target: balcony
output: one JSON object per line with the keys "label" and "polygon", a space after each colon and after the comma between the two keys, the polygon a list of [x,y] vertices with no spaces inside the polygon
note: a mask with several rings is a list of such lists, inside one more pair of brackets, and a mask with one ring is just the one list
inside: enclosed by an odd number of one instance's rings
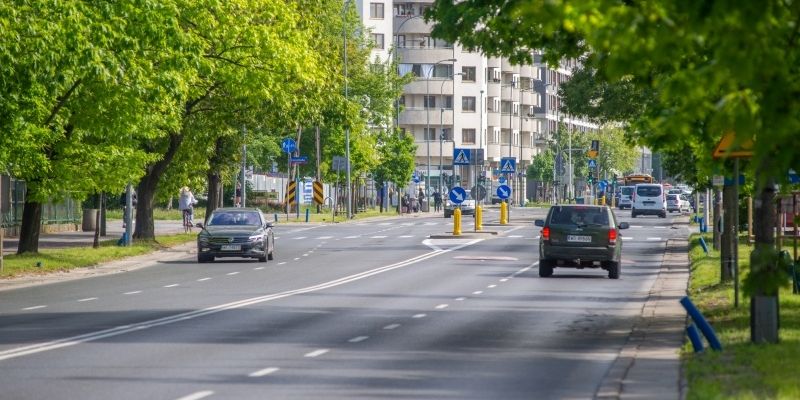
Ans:
{"label": "balcony", "polygon": [[487,86],[487,97],[500,97],[501,95],[501,85],[499,82],[495,83],[490,81]]}
{"label": "balcony", "polygon": [[499,112],[488,112],[487,115],[487,126],[491,126],[498,127],[500,126],[500,120],[501,116]]}
{"label": "balcony", "polygon": [[[532,149],[528,147],[523,147],[522,150],[522,157],[521,159],[526,161],[531,160],[534,154],[533,149]],[[526,162],[526,165],[530,163]]]}
{"label": "balcony", "polygon": [[[397,54],[400,63],[413,64],[430,64],[440,60],[444,60],[452,58],[453,49],[450,47],[442,47],[412,46],[409,40],[406,40],[406,46],[397,49]],[[427,69],[421,73],[424,75],[428,73]]]}
{"label": "balcony", "polygon": [[487,160],[494,161],[499,161],[502,156],[501,153],[501,146],[498,142],[493,144],[488,144],[487,147]]}
{"label": "balcony", "polygon": [[[443,164],[452,164],[453,146],[453,141],[443,141],[440,147],[440,140],[423,141],[419,140],[415,140],[415,145],[417,146],[416,157],[420,157],[425,160],[422,162],[427,162],[427,156],[430,154],[431,160],[431,165],[437,165],[438,167],[439,162],[440,148],[441,150]],[[430,153],[428,151],[428,143],[430,144]]]}
{"label": "balcony", "polygon": [[429,34],[432,29],[432,25],[425,22],[424,19],[419,16],[411,15],[394,17],[393,26],[398,27],[402,25],[401,29],[393,34],[405,34],[412,33]]}

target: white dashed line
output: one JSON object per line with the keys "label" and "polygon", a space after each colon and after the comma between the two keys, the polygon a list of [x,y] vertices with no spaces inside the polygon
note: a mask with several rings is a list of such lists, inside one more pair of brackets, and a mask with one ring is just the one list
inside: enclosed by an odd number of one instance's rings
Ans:
{"label": "white dashed line", "polygon": [[629,228],[642,228],[643,226],[634,225],[630,225]]}
{"label": "white dashed line", "polygon": [[487,288],[494,288],[498,285],[492,284],[490,285],[488,285]]}
{"label": "white dashed line", "polygon": [[446,304],[440,304],[435,307],[435,309],[443,309],[448,307],[450,305]]}
{"label": "white dashed line", "polygon": [[521,238],[524,236],[522,235],[510,235],[507,237],[512,238]]}
{"label": "white dashed line", "polygon": [[257,371],[254,372],[248,375],[250,377],[260,377],[272,374],[280,370],[278,369],[280,368],[270,367],[272,368],[267,368]]}
{"label": "white dashed line", "polygon": [[287,263],[285,262],[282,262],[278,263],[278,265],[283,265]]}
{"label": "white dashed line", "polygon": [[659,237],[649,237],[645,240],[650,241],[659,241],[662,239]]}
{"label": "white dashed line", "polygon": [[633,237],[622,237],[623,240],[633,240]]}
{"label": "white dashed line", "polygon": [[506,278],[502,278],[501,280],[500,278],[500,282],[506,282],[510,279]]}
{"label": "white dashed line", "polygon": [[382,328],[385,330],[393,330],[401,326],[400,324],[391,324],[384,327]]}
{"label": "white dashed line", "polygon": [[663,226],[655,226],[652,228],[657,229],[666,229],[669,227]]}
{"label": "white dashed line", "polygon": [[210,280],[213,278],[209,277],[203,277],[205,278],[201,278],[196,281],[200,282]]}
{"label": "white dashed line", "polygon": [[[140,289],[139,291],[135,291],[125,292],[124,295],[128,295],[139,294],[143,292]],[[210,279],[209,277],[208,279]]]}
{"label": "white dashed line", "polygon": [[44,308],[48,307],[45,305],[40,305],[38,306],[34,306],[21,309],[24,310],[32,310]]}
{"label": "white dashed line", "polygon": [[91,298],[86,298],[77,300],[77,302],[82,302],[93,301],[99,299],[96,297],[89,297]]}
{"label": "white dashed line", "polygon": [[382,235],[379,235],[370,237],[372,239],[378,239],[387,238],[387,236]]}
{"label": "white dashed line", "polygon": [[454,299],[456,300],[454,301],[463,301],[467,299],[464,297],[459,297]]}
{"label": "white dashed line", "polygon": [[321,240],[325,240],[334,238],[331,236],[321,236],[316,238],[316,239]]}
{"label": "white dashed line", "polygon": [[411,235],[402,235],[398,237],[402,238],[412,238],[415,236]]}
{"label": "white dashed line", "polygon": [[353,343],[358,343],[366,340],[370,337],[366,336],[359,336],[348,340],[348,342]]}
{"label": "white dashed line", "polygon": [[483,291],[476,291],[471,294],[478,295],[479,295],[483,293]]}
{"label": "white dashed line", "polygon": [[231,276],[239,274],[239,272],[229,272],[231,273],[227,273],[226,275]]}
{"label": "white dashed line", "polygon": [[293,259],[295,260],[294,261],[300,260],[300,258],[298,257]]}
{"label": "white dashed line", "polygon": [[162,286],[165,288],[170,288],[179,286],[179,284],[170,284],[172,285],[168,285]]}
{"label": "white dashed line", "polygon": [[423,318],[427,316],[427,314],[422,313],[420,314],[416,314],[411,317],[417,319]]}
{"label": "white dashed line", "polygon": [[301,256],[305,257],[309,256],[309,253],[306,253]]}
{"label": "white dashed line", "polygon": [[344,238],[349,239],[355,239],[361,237],[357,235],[352,235],[354,236],[347,236]]}
{"label": "white dashed line", "polygon": [[197,400],[205,398],[214,394],[216,392],[210,391],[201,391],[182,397],[176,400]]}
{"label": "white dashed line", "polygon": [[294,240],[300,240],[305,239],[308,237],[302,236],[298,236],[300,237],[295,237]]}
{"label": "white dashed line", "polygon": [[308,353],[304,355],[304,357],[311,358],[317,357],[324,354],[328,353],[331,350],[327,349],[319,349]]}
{"label": "white dashed line", "polygon": [[255,270],[262,270],[266,267],[257,267],[255,268],[253,269]]}

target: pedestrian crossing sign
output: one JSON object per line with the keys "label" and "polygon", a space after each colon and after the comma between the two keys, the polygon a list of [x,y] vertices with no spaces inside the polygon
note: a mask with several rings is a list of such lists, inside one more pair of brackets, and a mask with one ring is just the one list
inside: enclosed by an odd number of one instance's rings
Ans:
{"label": "pedestrian crossing sign", "polygon": [[454,148],[453,165],[470,165],[470,149],[458,148]]}
{"label": "pedestrian crossing sign", "polygon": [[514,173],[516,170],[515,166],[516,162],[516,159],[512,157],[507,157],[509,158],[503,158],[501,159],[500,170],[501,173]]}

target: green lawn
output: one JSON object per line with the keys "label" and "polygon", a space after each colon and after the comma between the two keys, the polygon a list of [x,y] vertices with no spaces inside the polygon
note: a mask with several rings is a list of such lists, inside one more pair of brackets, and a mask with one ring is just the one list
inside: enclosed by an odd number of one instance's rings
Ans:
{"label": "green lawn", "polygon": [[[707,348],[706,354],[694,354],[689,343],[684,349],[685,369],[688,382],[688,399],[800,399],[800,295],[791,294],[791,287],[780,292],[780,343],[773,345],[755,345],[750,343],[749,314],[749,299],[741,297],[738,309],[733,306],[734,291],[732,283],[720,284],[720,257],[718,252],[711,250],[707,257],[699,245],[699,235],[695,234],[691,239],[690,246],[691,268],[690,297],[713,326],[723,345],[723,352],[714,352]],[[749,254],[752,248],[742,243],[740,247],[740,279],[745,276],[749,268]],[[711,233],[702,235],[711,248]]]}
{"label": "green lawn", "polygon": [[[169,220],[182,221],[183,217],[181,211],[175,208],[169,210],[161,208],[157,208],[153,210],[154,220]],[[106,218],[119,220],[123,219],[123,211],[120,209],[111,209],[106,211]],[[201,208],[196,208],[194,211],[194,221],[202,221],[205,217],[205,207]]]}
{"label": "green lawn", "polygon": [[5,255],[4,260],[4,269],[0,274],[0,278],[7,278],[27,274],[43,274],[58,271],[67,271],[74,268],[87,267],[118,259],[147,253],[179,244],[195,240],[196,234],[181,234],[157,236],[155,241],[135,241],[131,247],[121,247],[116,245],[116,239],[102,241],[100,247],[96,249],[89,247],[80,247],[56,249],[43,249],[39,254]]}

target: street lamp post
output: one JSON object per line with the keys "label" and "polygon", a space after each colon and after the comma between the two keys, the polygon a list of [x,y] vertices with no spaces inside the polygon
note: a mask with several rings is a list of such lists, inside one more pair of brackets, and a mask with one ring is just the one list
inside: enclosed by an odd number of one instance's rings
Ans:
{"label": "street lamp post", "polygon": [[438,65],[445,62],[451,62],[455,63],[457,60],[453,58],[441,60],[431,65],[426,76],[426,94],[424,103],[426,114],[426,129],[424,134],[424,138],[426,142],[427,152],[427,160],[426,189],[427,192],[430,188],[430,165],[431,161],[430,152],[430,140],[429,136],[430,128],[430,102],[429,85],[433,70]]}
{"label": "street lamp post", "polygon": [[[444,140],[443,125],[443,114],[445,110],[444,105],[443,85],[448,81],[444,80],[440,87],[440,95],[442,102],[442,106],[440,109],[440,132],[439,136],[440,142],[439,167],[439,188],[441,188],[442,184],[443,158],[443,144]],[[455,76],[463,76],[462,72],[452,74],[452,78],[453,86],[455,83]],[[451,103],[451,110],[453,109],[453,105]]]}
{"label": "street lamp post", "polygon": [[[351,186],[350,147],[350,134],[348,121],[345,121],[345,148],[346,170],[346,189],[347,205],[346,207],[348,220],[352,218],[352,214],[351,205],[352,201]],[[345,105],[349,95],[348,91],[347,48],[346,12],[350,5],[352,0],[346,0],[342,11],[343,33],[343,58],[344,62],[343,69],[344,75]]]}

